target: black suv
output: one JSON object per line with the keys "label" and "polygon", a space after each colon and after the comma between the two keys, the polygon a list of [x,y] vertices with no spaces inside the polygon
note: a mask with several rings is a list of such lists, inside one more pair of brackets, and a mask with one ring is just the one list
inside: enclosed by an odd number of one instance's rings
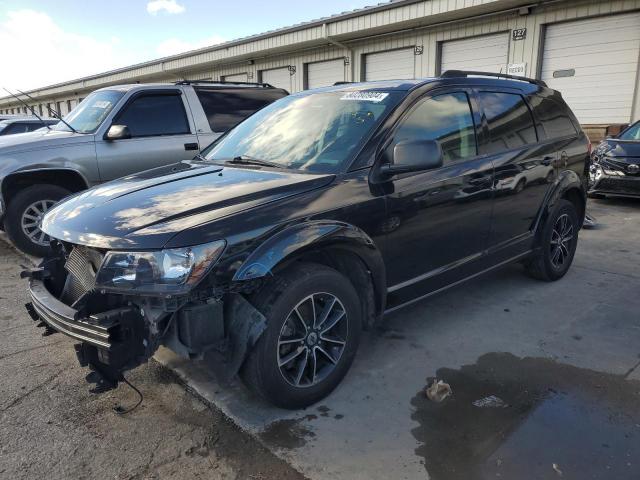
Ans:
{"label": "black suv", "polygon": [[53,238],[53,254],[30,273],[30,315],[50,334],[59,331],[79,340],[76,349],[80,363],[94,370],[88,377],[97,392],[114,387],[126,371],[147,360],[161,344],[188,358],[207,358],[220,375],[231,376],[239,372],[248,385],[270,402],[286,408],[304,407],[324,397],[342,380],[354,358],[362,330],[371,328],[386,314],[509,262],[522,262],[531,275],[546,282],[561,279],[572,262],[584,216],[589,143],[560,94],[538,80],[498,78],[456,71],[432,79],[346,84],[290,95],[264,108],[218,139],[200,159],[151,170],[82,192],[52,209],[44,218],[41,229]]}

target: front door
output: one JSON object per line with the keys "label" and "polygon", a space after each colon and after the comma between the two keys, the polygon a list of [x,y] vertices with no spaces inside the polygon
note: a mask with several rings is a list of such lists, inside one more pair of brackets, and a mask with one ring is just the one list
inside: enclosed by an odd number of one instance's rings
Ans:
{"label": "front door", "polygon": [[480,117],[470,108],[474,101],[469,92],[464,90],[438,92],[418,101],[400,123],[386,152],[392,152],[395,144],[403,140],[438,140],[443,150],[443,166],[438,169],[395,177],[388,186],[387,203],[388,207],[387,238],[385,253],[390,308],[438,289],[474,272],[487,245],[491,219],[493,168],[491,161],[478,155],[476,129]]}
{"label": "front door", "polygon": [[131,138],[114,140],[97,139],[96,150],[101,180],[107,181],[133,173],[192,158],[199,152],[198,139],[190,124],[180,90],[144,92],[131,98],[112,122],[113,125],[127,125],[131,134]]}

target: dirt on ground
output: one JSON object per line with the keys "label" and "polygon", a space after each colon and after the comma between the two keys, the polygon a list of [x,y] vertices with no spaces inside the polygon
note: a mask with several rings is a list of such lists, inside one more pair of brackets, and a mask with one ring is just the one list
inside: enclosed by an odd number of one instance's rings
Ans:
{"label": "dirt on ground", "polygon": [[259,442],[230,423],[224,415],[189,392],[171,372],[152,361],[130,373],[128,378],[144,395],[143,403],[131,413],[121,416],[112,411],[115,405],[130,406],[137,402],[137,394],[123,383],[114,391],[99,395],[90,394],[84,378],[88,371],[78,365],[73,350],[73,340],[58,334],[44,337],[23,309],[27,298],[24,280],[19,279],[20,265],[29,263],[0,240],[0,377],[0,478],[21,479],[44,478],[52,479],[87,478],[146,479],[153,478],[184,479],[199,478],[222,479],[302,479],[302,475],[266,450]]}

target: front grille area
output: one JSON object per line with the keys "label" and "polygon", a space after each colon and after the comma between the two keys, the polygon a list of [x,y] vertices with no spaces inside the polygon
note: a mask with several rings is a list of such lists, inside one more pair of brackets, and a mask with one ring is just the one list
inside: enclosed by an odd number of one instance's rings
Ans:
{"label": "front grille area", "polygon": [[615,192],[633,195],[640,195],[640,178],[635,179],[621,177],[617,178],[602,178],[595,186],[595,190],[605,192]]}
{"label": "front grille area", "polygon": [[94,288],[95,284],[96,275],[103,259],[103,255],[98,251],[85,247],[79,246],[75,246],[69,255],[65,264],[65,268],[68,273],[66,281],[61,296],[61,300],[68,305],[72,305],[88,292]]}
{"label": "front grille area", "polygon": [[619,171],[625,173],[625,175],[635,177],[640,177],[640,172],[635,172],[633,173],[629,171],[629,165],[636,164],[640,164],[640,159],[636,162],[634,158],[630,158],[629,161],[623,160],[618,160],[611,157],[603,157],[600,162],[604,168]]}

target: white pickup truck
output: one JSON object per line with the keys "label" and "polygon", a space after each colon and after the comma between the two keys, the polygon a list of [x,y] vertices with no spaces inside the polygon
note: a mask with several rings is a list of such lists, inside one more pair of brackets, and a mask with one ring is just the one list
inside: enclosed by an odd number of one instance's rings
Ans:
{"label": "white pickup truck", "polygon": [[285,90],[275,88],[267,84],[183,81],[172,84],[136,84],[107,87],[93,92],[59,122],[48,129],[0,138],[0,224],[17,247],[30,254],[41,256],[48,250],[49,239],[39,228],[40,218],[60,199],[100,183],[141,171],[192,158],[222,134],[259,109],[288,94]]}

